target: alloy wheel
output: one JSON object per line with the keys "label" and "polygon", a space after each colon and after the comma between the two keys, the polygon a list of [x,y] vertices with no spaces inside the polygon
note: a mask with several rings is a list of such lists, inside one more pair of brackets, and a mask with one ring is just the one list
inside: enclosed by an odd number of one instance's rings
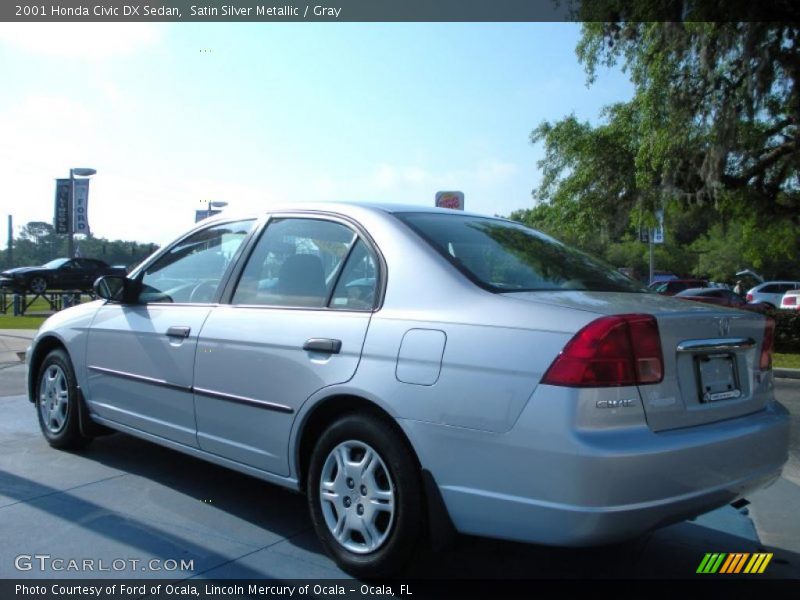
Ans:
{"label": "alloy wheel", "polygon": [[61,367],[56,364],[52,364],[43,371],[40,385],[39,408],[43,423],[51,433],[56,434],[63,429],[67,419],[69,404],[69,392],[67,378]]}
{"label": "alloy wheel", "polygon": [[373,552],[381,547],[390,536],[395,516],[395,489],[388,469],[379,454],[370,446],[360,441],[350,440],[339,444],[330,451],[323,466],[320,479],[319,494],[324,520],[334,539],[344,548],[354,553],[363,554]]}
{"label": "alloy wheel", "polygon": [[47,280],[43,277],[34,277],[30,282],[30,290],[37,294],[41,294],[45,292],[47,288]]}

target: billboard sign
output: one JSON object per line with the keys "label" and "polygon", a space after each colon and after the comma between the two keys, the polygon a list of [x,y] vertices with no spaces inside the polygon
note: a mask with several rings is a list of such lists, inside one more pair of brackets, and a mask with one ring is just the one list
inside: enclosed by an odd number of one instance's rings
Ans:
{"label": "billboard sign", "polygon": [[89,235],[90,232],[88,220],[88,208],[89,178],[83,179],[74,179],[73,224],[73,233],[80,234]]}
{"label": "billboard sign", "polygon": [[70,179],[56,179],[55,207],[54,212],[54,223],[55,233],[60,234],[65,234],[69,233],[69,207],[70,185]]}
{"label": "billboard sign", "polygon": [[435,206],[438,207],[459,210],[464,210],[464,196],[463,192],[457,191],[441,191],[436,193],[435,200]]}

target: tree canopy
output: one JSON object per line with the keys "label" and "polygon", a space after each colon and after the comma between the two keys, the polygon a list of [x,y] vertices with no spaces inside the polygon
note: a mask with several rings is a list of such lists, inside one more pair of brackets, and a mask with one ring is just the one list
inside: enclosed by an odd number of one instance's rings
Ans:
{"label": "tree canopy", "polygon": [[[794,4],[780,3],[786,14],[797,14],[797,21],[700,22],[692,16],[719,5],[715,2],[655,2],[656,8],[672,18],[656,22],[643,17],[654,14],[651,4],[603,0],[582,4],[583,32],[576,51],[591,86],[600,75],[600,68],[618,66],[629,74],[635,90],[632,100],[606,107],[596,127],[569,115],[554,123],[542,122],[531,134],[531,142],[543,145],[542,180],[532,194],[538,206],[515,213],[514,217],[609,257],[609,245],[632,243],[639,225],[652,225],[654,209],[667,208],[672,221],[669,241],[677,258],[679,248],[690,252],[680,259],[692,272],[734,275],[727,270],[755,265],[775,275],[796,269],[800,232],[800,88],[800,14]],[[714,248],[727,239],[725,259]],[[693,215],[692,220],[680,219],[681,212]]]}
{"label": "tree canopy", "polygon": [[[16,266],[32,266],[41,265],[55,258],[67,256],[67,236],[56,234],[54,228],[50,223],[34,221],[28,223],[21,228],[18,237],[14,240],[13,251],[13,264],[10,264],[7,249],[0,250],[0,264],[5,268]],[[139,262],[149,255],[158,247],[154,244],[144,244],[130,241],[110,240],[89,235],[76,237],[76,247],[83,257],[100,259],[109,264],[130,266]]]}

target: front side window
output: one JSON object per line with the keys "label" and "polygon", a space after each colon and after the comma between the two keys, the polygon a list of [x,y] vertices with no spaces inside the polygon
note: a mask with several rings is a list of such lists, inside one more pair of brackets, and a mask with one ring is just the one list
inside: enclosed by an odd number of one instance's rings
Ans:
{"label": "front side window", "polygon": [[199,231],[177,243],[144,272],[139,300],[143,303],[208,303],[214,300],[223,277],[232,259],[254,224],[253,220],[220,224]]}
{"label": "front side window", "polygon": [[569,290],[629,292],[646,292],[645,288],[620,273],[614,268],[539,232],[519,224],[497,219],[455,214],[429,213],[403,213],[396,216],[408,225],[448,260],[477,284],[493,292]]}
{"label": "front side window", "polygon": [[[233,297],[233,304],[321,308],[326,306],[334,288],[347,305],[347,292],[340,292],[337,285],[345,262],[357,240],[356,234],[349,228],[339,223],[320,219],[302,218],[279,218],[270,222],[248,261]],[[353,282],[357,273],[353,271]]]}

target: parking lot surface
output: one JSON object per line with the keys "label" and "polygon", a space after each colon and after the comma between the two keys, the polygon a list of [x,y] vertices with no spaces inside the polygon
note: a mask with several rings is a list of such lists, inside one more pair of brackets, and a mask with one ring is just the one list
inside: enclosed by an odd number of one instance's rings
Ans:
{"label": "parking lot surface", "polygon": [[[347,577],[323,553],[312,530],[303,496],[122,434],[97,439],[81,454],[52,450],[40,435],[33,407],[24,396],[24,365],[1,365],[0,370],[0,518],[0,578],[85,577],[208,578],[331,579]],[[800,578],[800,457],[797,426],[800,413],[800,381],[778,380],[777,394],[793,413],[792,457],[782,479],[770,488],[753,495],[751,506],[741,511],[728,506],[696,519],[672,526],[624,544],[588,549],[561,549],[461,536],[450,546],[436,553],[422,553],[407,575],[416,578],[660,577],[679,578],[692,577],[706,552],[771,552],[775,554],[763,578]],[[71,559],[81,565],[77,571],[69,569]]]}

